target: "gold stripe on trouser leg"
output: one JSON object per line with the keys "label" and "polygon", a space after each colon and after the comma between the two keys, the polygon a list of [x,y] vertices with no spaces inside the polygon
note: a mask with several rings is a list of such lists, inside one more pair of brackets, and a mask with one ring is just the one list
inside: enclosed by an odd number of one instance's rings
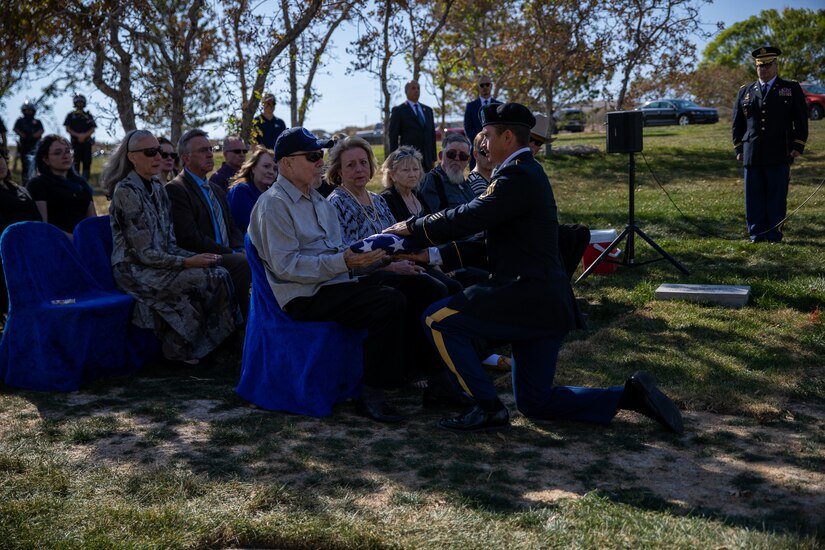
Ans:
{"label": "gold stripe on trouser leg", "polygon": [[446,307],[436,311],[431,315],[427,317],[425,321],[427,326],[431,330],[436,348],[442,359],[450,370],[456,377],[463,390],[471,396],[473,396],[471,391],[457,370],[452,359],[446,349],[441,333],[432,327],[432,322],[439,322],[450,316],[460,312]]}

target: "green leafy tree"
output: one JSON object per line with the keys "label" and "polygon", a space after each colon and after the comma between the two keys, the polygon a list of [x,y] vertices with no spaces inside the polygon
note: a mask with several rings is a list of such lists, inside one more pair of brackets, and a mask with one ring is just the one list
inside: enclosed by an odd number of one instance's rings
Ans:
{"label": "green leafy tree", "polygon": [[722,66],[731,68],[739,66],[749,67],[752,80],[756,78],[755,68],[751,52],[758,47],[765,45],[773,45],[782,49],[783,54],[780,58],[780,73],[786,79],[825,81],[825,9],[817,10],[786,8],[782,12],[772,9],[763,11],[759,14],[732,25],[719,34],[705,49],[700,67]]}

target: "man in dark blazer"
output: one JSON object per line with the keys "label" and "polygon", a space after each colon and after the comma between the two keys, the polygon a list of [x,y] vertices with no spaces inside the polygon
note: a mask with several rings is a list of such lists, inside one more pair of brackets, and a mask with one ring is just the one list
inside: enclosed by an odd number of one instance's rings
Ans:
{"label": "man in dark blazer", "polygon": [[[472,143],[476,136],[481,130],[481,123],[479,117],[479,113],[482,107],[491,104],[499,104],[500,101],[492,97],[492,79],[488,76],[481,76],[478,81],[478,98],[466,104],[464,116],[464,129],[466,138]],[[470,161],[470,171],[475,167],[475,159],[471,154]]]}
{"label": "man in dark blazer", "polygon": [[803,152],[808,134],[808,113],[804,94],[798,82],[784,80],[778,77],[777,58],[781,53],[780,48],[765,46],[752,52],[756,65],[758,80],[740,88],[733,110],[732,136],[737,158],[744,166],[746,221],[751,242],[769,241],[775,243],[780,242],[783,236],[781,223],[786,215],[787,198],[791,162]]}
{"label": "man in dark blazer", "polygon": [[416,148],[422,155],[422,163],[426,172],[432,169],[436,158],[436,143],[434,117],[432,109],[425,105],[419,103],[420,87],[417,81],[412,80],[406,83],[405,90],[407,101],[397,106],[392,109],[389,124],[389,152],[393,151],[402,145],[408,145]]}
{"label": "man in dark blazer", "polygon": [[624,387],[594,388],[554,386],[556,358],[567,332],[581,326],[569,280],[559,259],[557,210],[553,192],[542,166],[536,162],[528,146],[530,131],[536,120],[527,107],[514,103],[482,107],[482,146],[498,166],[485,193],[464,205],[391,226],[387,231],[415,238],[420,246],[430,246],[486,230],[490,278],[430,306],[424,313],[425,330],[459,387],[475,398],[476,405],[463,415],[440,420],[439,427],[458,432],[489,431],[509,427],[509,412],[497,396],[496,388],[480,363],[472,342],[480,338],[511,342],[513,353],[513,390],[517,408],[528,418],[543,420],[568,420],[608,424],[619,409],[634,410],[652,418],[678,434],[683,430],[681,415],[674,403],[656,388],[654,377],[641,370],[628,379]]}
{"label": "man in dark blazer", "polygon": [[236,298],[245,319],[248,313],[251,271],[244,252],[244,237],[233,221],[224,192],[218,185],[208,183],[207,175],[214,167],[212,149],[207,133],[199,129],[193,129],[184,133],[178,141],[178,152],[184,168],[165,188],[171,203],[171,216],[178,245],[187,250],[198,253],[216,253],[222,256],[220,265],[229,271],[232,278]]}

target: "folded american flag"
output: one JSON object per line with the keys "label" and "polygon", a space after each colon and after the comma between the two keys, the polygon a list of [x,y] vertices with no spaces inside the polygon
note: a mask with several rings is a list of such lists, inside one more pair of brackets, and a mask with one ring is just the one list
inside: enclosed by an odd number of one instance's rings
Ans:
{"label": "folded american flag", "polygon": [[390,254],[415,252],[421,249],[413,240],[408,238],[389,233],[376,234],[354,243],[349,248],[355,252],[368,252],[379,249],[383,250]]}

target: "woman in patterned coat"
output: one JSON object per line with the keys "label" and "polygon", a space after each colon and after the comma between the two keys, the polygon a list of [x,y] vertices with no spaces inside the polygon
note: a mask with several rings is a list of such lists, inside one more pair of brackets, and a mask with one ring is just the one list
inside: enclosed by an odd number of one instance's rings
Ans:
{"label": "woman in patterned coat", "polygon": [[239,309],[233,298],[232,280],[225,269],[218,266],[221,255],[208,253],[196,254],[177,246],[170,217],[170,202],[158,176],[161,168],[160,148],[157,139],[149,131],[137,130],[128,133],[106,166],[101,180],[111,199],[110,213],[114,247],[112,257],[113,274],[118,287],[137,300],[133,322],[140,327],[153,329],[161,342],[164,356],[168,359],[195,364],[233,333],[241,322]]}

